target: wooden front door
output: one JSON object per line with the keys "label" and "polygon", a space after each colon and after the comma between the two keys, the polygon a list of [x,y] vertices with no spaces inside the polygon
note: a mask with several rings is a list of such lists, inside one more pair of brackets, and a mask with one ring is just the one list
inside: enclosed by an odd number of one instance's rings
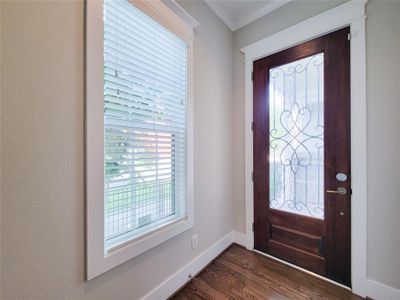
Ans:
{"label": "wooden front door", "polygon": [[255,61],[253,67],[253,100],[254,198],[254,233],[255,249],[292,263],[346,285],[350,286],[350,198],[351,193],[350,156],[350,43],[348,39],[349,27],[340,30]]}

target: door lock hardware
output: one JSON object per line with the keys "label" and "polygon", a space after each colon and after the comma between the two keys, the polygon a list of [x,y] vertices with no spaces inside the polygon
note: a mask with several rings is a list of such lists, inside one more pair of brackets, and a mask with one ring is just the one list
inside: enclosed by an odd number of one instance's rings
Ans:
{"label": "door lock hardware", "polygon": [[347,179],[347,175],[343,173],[340,173],[336,174],[336,179],[341,182],[345,182]]}
{"label": "door lock hardware", "polygon": [[347,192],[346,188],[342,187],[339,187],[335,190],[328,190],[325,192],[329,193],[340,194],[338,195],[343,196],[347,194]]}

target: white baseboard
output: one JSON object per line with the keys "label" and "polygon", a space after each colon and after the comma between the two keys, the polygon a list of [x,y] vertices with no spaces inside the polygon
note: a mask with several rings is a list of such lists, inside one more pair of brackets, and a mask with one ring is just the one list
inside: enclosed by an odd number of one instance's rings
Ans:
{"label": "white baseboard", "polygon": [[235,241],[236,233],[234,232],[230,232],[207,249],[198,256],[191,261],[185,266],[179,270],[142,298],[142,300],[155,300],[166,299],[187,283],[190,279],[188,274],[195,275],[205,267],[215,258]]}
{"label": "white baseboard", "polygon": [[233,242],[234,242],[242,246],[246,247],[247,241],[246,235],[243,233],[234,231],[232,232],[233,238]]}
{"label": "white baseboard", "polygon": [[399,300],[400,298],[400,290],[391,287],[370,279],[366,279],[366,290],[367,290],[365,294],[369,297],[370,297],[376,300]]}

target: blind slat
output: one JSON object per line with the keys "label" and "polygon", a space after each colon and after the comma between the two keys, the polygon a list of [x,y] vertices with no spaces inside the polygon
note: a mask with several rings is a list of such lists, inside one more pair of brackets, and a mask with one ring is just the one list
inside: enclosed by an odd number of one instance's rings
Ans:
{"label": "blind slat", "polygon": [[[124,0],[119,0],[117,1],[109,1],[105,2],[105,6],[110,17],[108,25],[111,26],[114,22],[120,25],[125,23],[129,25],[125,28],[132,30],[125,35],[129,36],[138,36],[142,39],[153,45],[161,44],[163,49],[168,44],[173,50],[177,46],[184,44],[182,40],[176,37],[174,34],[158,24],[144,13],[135,7],[133,10],[131,4]],[[179,52],[172,51],[177,56],[179,56]]]}
{"label": "blind slat", "polygon": [[[182,113],[176,112],[172,112],[155,107],[157,105],[148,106],[144,109],[136,107],[130,107],[130,105],[124,101],[118,101],[114,102],[106,101],[105,106],[105,110],[110,110],[109,115],[119,117],[117,116],[124,117],[130,116],[131,117],[136,117],[135,120],[145,121],[150,120],[156,121],[158,120],[162,120],[166,122],[171,122],[171,124],[185,124],[185,118]],[[105,99],[109,99],[106,96]]]}
{"label": "blind slat", "polygon": [[176,69],[170,59],[164,58],[166,59],[159,58],[158,60],[154,60],[154,56],[147,53],[140,55],[135,51],[134,47],[142,50],[136,46],[138,45],[131,42],[126,40],[125,39],[123,47],[115,40],[113,40],[111,35],[111,39],[106,37],[104,41],[109,51],[105,52],[105,55],[111,55],[110,60],[112,62],[112,58],[119,57],[123,57],[143,66],[143,67],[157,70],[158,72],[162,72],[171,76],[179,81],[179,75],[185,75],[185,69]]}
{"label": "blind slat", "polygon": [[[120,73],[116,77],[115,72],[117,68],[121,69],[121,67],[117,64],[110,62],[109,66],[106,68],[115,67],[105,71],[105,79],[106,83],[111,83],[115,85],[119,85],[117,90],[122,90],[127,92],[128,94],[132,89],[145,94],[143,95],[154,95],[160,97],[161,95],[167,98],[172,102],[178,103],[186,98],[184,93],[178,94],[176,87],[172,86],[165,82],[159,81],[157,86],[151,81],[152,77],[143,77],[143,74],[137,73]],[[186,87],[182,85],[178,88],[182,89]],[[141,80],[140,76],[146,79]]]}

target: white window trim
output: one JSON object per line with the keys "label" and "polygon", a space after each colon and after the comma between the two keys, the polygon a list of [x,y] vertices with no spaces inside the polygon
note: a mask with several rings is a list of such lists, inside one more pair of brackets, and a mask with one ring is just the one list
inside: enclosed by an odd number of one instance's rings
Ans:
{"label": "white window trim", "polygon": [[251,176],[253,168],[253,136],[251,125],[253,118],[253,89],[252,80],[253,62],[258,59],[272,54],[344,27],[350,26],[351,34],[351,134],[352,185],[351,216],[351,259],[352,289],[355,293],[365,297],[367,295],[377,298],[382,297],[382,292],[378,295],[375,282],[367,278],[367,256],[366,252],[367,246],[366,240],[367,234],[367,184],[366,117],[366,71],[365,8],[366,0],[353,0],[265,38],[241,49],[245,56],[245,203],[246,225],[246,248],[252,251],[254,247],[254,235],[252,229],[252,223],[254,222],[253,187]]}
{"label": "white window trim", "polygon": [[104,235],[104,149],[103,72],[104,65],[103,52],[103,35],[104,31],[103,16],[103,1],[86,1],[86,46],[86,104],[85,108],[86,120],[86,227],[87,280],[89,280],[125,262],[183,232],[193,226],[194,219],[193,204],[193,59],[193,30],[199,24],[177,4],[171,0],[146,1],[142,0],[129,0],[169,30],[184,40],[188,45],[188,52],[187,105],[186,112],[187,116],[186,165],[186,218],[171,223],[147,234],[140,238],[124,244],[109,253],[105,254]]}

